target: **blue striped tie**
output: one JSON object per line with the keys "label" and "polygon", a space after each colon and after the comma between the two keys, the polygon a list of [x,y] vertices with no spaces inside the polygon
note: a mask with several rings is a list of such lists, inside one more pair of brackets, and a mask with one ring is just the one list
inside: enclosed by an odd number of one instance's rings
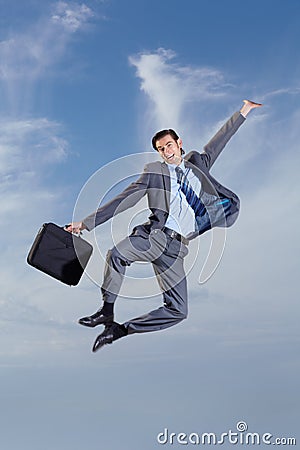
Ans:
{"label": "blue striped tie", "polygon": [[177,181],[180,186],[181,191],[183,192],[186,198],[188,203],[194,211],[196,217],[202,216],[206,213],[206,208],[192,188],[187,178],[184,174],[183,170],[179,167],[177,166],[175,169],[177,176]]}

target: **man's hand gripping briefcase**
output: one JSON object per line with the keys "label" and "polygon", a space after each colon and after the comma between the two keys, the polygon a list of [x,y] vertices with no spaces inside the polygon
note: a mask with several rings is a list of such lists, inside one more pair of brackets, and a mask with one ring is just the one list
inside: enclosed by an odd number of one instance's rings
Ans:
{"label": "man's hand gripping briefcase", "polygon": [[77,285],[81,278],[87,264],[92,254],[93,248],[90,243],[78,236],[70,233],[63,228],[51,223],[45,223],[40,229],[29,252],[27,259],[28,264],[58,280],[68,285]]}

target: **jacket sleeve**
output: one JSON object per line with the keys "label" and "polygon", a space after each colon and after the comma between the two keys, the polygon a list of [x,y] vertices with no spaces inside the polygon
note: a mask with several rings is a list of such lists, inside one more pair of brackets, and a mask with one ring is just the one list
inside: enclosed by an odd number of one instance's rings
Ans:
{"label": "jacket sleeve", "polygon": [[240,112],[235,112],[232,116],[219,130],[211,140],[205,145],[204,150],[201,154],[204,161],[208,169],[210,169],[225,146],[230,139],[236,132],[246,119]]}
{"label": "jacket sleeve", "polygon": [[135,182],[131,183],[128,187],[115,197],[111,200],[105,204],[101,206],[94,212],[85,218],[82,222],[86,227],[88,231],[90,231],[97,226],[105,222],[114,216],[132,207],[146,194],[149,181],[149,174],[148,169],[146,165],[142,174]]}

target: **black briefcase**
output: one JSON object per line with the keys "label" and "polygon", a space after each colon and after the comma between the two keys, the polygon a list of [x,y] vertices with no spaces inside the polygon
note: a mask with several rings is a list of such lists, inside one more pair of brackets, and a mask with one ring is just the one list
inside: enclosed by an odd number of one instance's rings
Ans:
{"label": "black briefcase", "polygon": [[63,228],[58,226],[53,223],[45,223],[40,229],[35,239],[27,257],[28,264],[58,280],[68,285],[74,286],[78,284],[81,278],[87,264],[92,254],[93,248],[89,243],[80,237],[70,233]]}

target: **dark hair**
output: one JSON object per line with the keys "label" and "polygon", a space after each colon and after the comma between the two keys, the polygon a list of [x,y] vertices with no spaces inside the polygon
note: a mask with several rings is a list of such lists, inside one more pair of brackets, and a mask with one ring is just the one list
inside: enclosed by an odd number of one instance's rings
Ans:
{"label": "dark hair", "polygon": [[[179,138],[179,137],[177,133],[172,129],[165,129],[159,131],[153,136],[152,141],[152,145],[155,150],[157,150],[156,142],[162,138],[168,135],[170,135],[176,142]],[[181,147],[181,153],[183,154],[185,153],[183,149]]]}

